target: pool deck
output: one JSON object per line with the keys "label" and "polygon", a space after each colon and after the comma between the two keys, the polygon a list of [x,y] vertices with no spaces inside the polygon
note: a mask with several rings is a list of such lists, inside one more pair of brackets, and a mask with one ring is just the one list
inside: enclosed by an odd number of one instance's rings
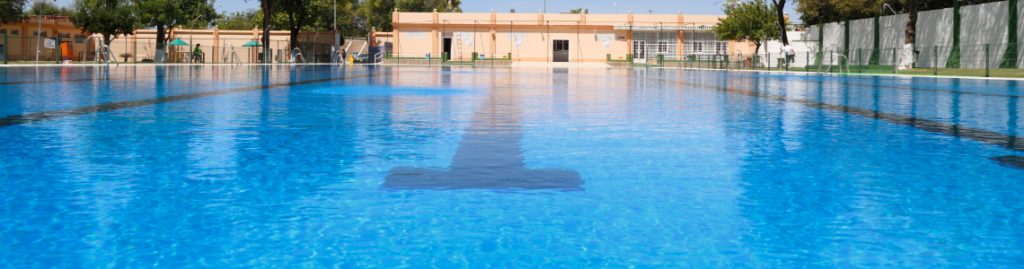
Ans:
{"label": "pool deck", "polygon": [[[509,67],[514,68],[561,68],[584,69],[624,68],[689,70],[712,71],[725,71],[751,73],[767,73],[793,75],[807,75],[814,74],[832,76],[886,77],[909,78],[929,78],[962,79],[994,80],[1003,81],[1015,81],[1024,80],[1024,78],[1006,77],[951,76],[947,75],[894,74],[876,73],[828,73],[778,70],[768,71],[764,70],[724,69],[700,68],[645,66],[612,66],[605,63],[594,62],[584,63],[571,62],[565,63],[531,62],[515,62]],[[7,68],[67,67],[100,67],[111,66],[115,67],[152,66],[156,64],[150,63],[86,64],[35,64],[20,63],[16,64],[6,64],[0,65],[0,69]],[[337,65],[330,63],[304,63],[300,64],[286,63],[277,63],[265,64],[259,63],[237,64],[217,64],[167,63],[160,65],[169,66],[289,66],[294,65],[317,66]],[[427,67],[442,66],[444,65],[392,64],[355,64],[355,66],[369,66],[373,65],[384,66],[410,66]],[[459,67],[477,67],[472,65],[452,65]],[[478,67],[493,68],[498,66],[483,65]]]}

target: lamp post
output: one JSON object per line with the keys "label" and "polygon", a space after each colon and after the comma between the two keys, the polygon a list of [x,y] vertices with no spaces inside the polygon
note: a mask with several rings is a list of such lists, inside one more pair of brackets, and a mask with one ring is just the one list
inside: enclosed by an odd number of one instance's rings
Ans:
{"label": "lamp post", "polygon": [[331,55],[332,62],[337,62],[338,55],[340,50],[340,34],[337,27],[337,0],[333,0],[333,21],[332,26],[334,34],[334,40],[333,45],[334,43],[333,54],[335,55]]}
{"label": "lamp post", "polygon": [[[36,13],[37,19],[37,27],[36,36],[37,36],[35,61],[38,62],[39,60],[40,52],[41,54],[40,42],[42,34],[41,28],[42,18],[42,13],[41,15],[42,8]],[[35,5],[39,3],[39,1],[35,1]]]}

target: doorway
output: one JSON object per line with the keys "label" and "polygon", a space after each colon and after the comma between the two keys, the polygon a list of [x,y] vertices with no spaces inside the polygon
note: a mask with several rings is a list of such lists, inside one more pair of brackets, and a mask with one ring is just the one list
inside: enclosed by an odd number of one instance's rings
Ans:
{"label": "doorway", "polygon": [[443,41],[443,54],[442,56],[444,61],[449,61],[451,60],[452,46],[452,38],[444,38]]}
{"label": "doorway", "polygon": [[634,40],[633,43],[633,56],[635,60],[646,60],[647,56],[647,52],[646,41],[642,40]]}
{"label": "doorway", "polygon": [[552,53],[553,58],[552,61],[555,62],[569,62],[569,40],[553,40]]}

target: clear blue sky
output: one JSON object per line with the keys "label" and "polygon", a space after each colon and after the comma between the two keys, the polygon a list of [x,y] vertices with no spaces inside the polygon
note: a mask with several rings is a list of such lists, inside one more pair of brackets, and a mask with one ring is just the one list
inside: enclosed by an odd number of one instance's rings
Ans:
{"label": "clear blue sky", "polygon": [[[574,8],[587,8],[593,13],[612,13],[617,11],[623,13],[631,10],[635,13],[646,13],[650,11],[657,13],[671,13],[682,12],[686,14],[721,14],[721,6],[722,0],[547,0],[547,8],[550,13],[564,12]],[[507,12],[511,9],[515,9],[519,12],[535,12],[544,8],[544,0],[462,0],[463,10],[467,12],[488,12],[492,9],[499,12]],[[232,12],[259,8],[258,0],[215,0],[217,10],[223,12]],[[69,5],[73,0],[56,0],[59,5]],[[791,6],[789,13],[794,14]]]}

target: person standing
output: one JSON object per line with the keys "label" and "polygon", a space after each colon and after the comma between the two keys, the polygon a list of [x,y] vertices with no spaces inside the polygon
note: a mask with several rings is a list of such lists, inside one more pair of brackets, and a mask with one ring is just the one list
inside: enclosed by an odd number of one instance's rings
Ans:
{"label": "person standing", "polygon": [[193,51],[192,56],[192,62],[195,63],[204,63],[204,58],[203,52],[201,49],[200,44],[197,43]]}

